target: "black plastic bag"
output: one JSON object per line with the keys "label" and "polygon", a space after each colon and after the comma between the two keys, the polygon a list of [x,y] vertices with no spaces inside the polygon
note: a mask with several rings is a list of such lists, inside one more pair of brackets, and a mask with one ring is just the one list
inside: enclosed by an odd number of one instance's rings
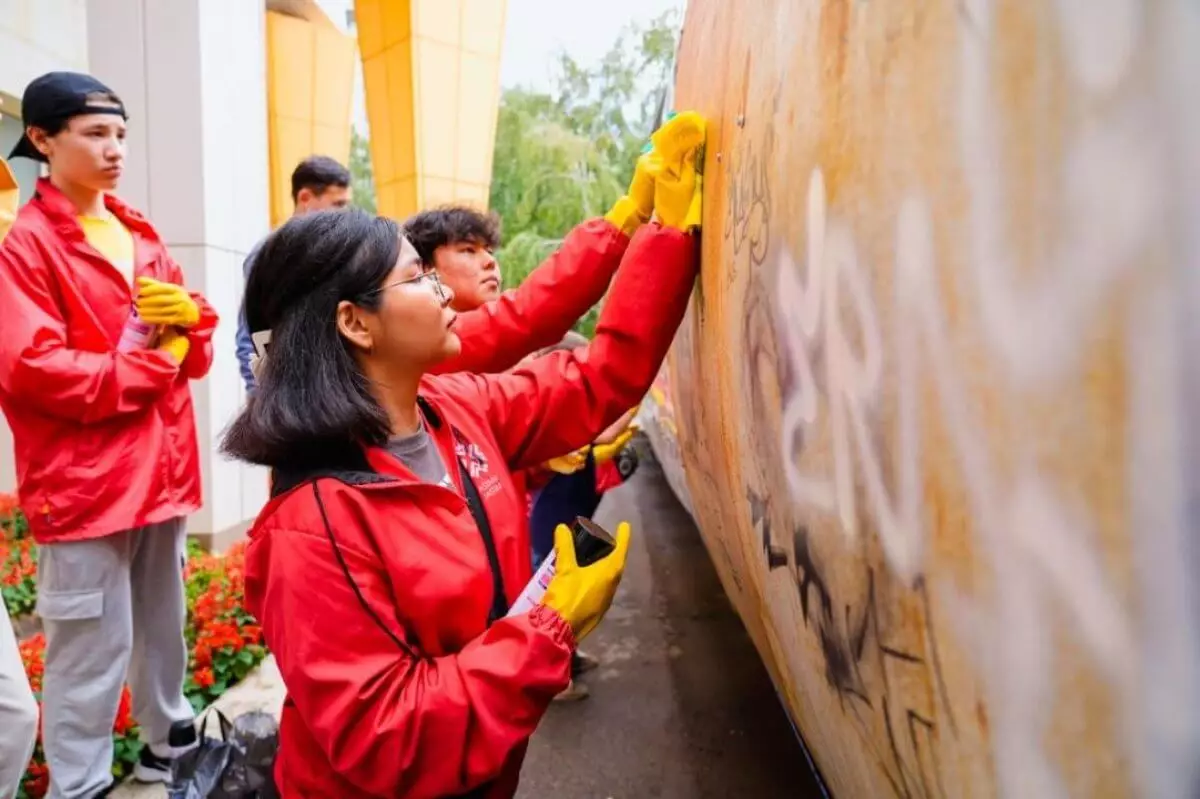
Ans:
{"label": "black plastic bag", "polygon": [[[167,785],[168,799],[214,799],[219,785],[233,757],[235,747],[229,739],[231,726],[223,714],[211,707],[202,719],[198,747],[173,760],[171,778]],[[209,719],[215,715],[220,725],[220,739],[209,738],[206,734]]]}
{"label": "black plastic bag", "polygon": [[[209,708],[202,722],[199,747],[174,761],[171,779],[167,786],[168,799],[274,799],[278,796],[273,781],[274,762],[278,746],[278,726],[273,717],[263,712],[251,712],[239,717],[232,723],[216,708]],[[217,717],[220,729],[220,739],[209,738],[206,733],[209,717]]]}
{"label": "black plastic bag", "polygon": [[213,799],[276,799],[277,794],[274,783],[273,774],[279,735],[278,725],[274,717],[264,712],[256,711],[241,715],[233,722],[230,740],[235,748],[230,763],[226,768],[218,791],[213,794]]}

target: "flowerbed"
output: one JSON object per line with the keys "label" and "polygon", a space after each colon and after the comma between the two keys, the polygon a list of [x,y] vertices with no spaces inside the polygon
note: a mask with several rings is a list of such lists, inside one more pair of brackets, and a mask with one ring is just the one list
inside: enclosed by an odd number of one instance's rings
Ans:
{"label": "flowerbed", "polygon": [[0,493],[0,596],[8,609],[9,617],[16,618],[33,611],[36,598],[36,559],[37,551],[33,541],[29,536],[27,523],[14,498]]}
{"label": "flowerbed", "polygon": [[[207,554],[192,542],[189,548],[184,574],[186,587],[188,619],[185,634],[190,654],[189,671],[185,684],[185,695],[198,712],[247,675],[266,655],[259,626],[244,608],[244,544],[237,545],[221,556]],[[0,585],[5,603],[14,619],[33,610],[36,597],[36,551],[23,516],[11,498],[0,494]],[[113,728],[114,746],[113,774],[119,779],[132,770],[141,750],[136,721],[132,716],[130,690],[125,686]],[[20,644],[22,662],[40,704],[44,666],[45,636],[38,634]],[[17,799],[34,799],[45,795],[50,778],[40,740]]]}

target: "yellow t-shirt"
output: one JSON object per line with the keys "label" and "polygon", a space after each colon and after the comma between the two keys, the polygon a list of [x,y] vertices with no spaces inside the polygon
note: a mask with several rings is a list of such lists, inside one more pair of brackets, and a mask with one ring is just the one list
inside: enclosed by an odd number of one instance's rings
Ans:
{"label": "yellow t-shirt", "polygon": [[79,220],[89,244],[102,254],[124,277],[132,287],[134,268],[134,243],[132,235],[128,230],[116,217],[110,213],[103,217],[80,216]]}

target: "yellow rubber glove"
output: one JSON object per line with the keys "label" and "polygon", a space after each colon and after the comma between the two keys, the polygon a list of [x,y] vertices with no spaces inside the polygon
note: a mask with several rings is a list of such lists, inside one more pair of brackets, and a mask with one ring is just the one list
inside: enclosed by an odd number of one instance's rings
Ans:
{"label": "yellow rubber glove", "polygon": [[571,625],[577,644],[593,631],[610,607],[624,571],[630,537],[630,526],[626,521],[617,526],[614,551],[604,558],[586,567],[579,567],[576,561],[572,533],[566,525],[559,525],[555,531],[556,570],[541,603],[559,613]]}
{"label": "yellow rubber glove", "polygon": [[148,277],[140,277],[136,281],[139,289],[136,301],[137,311],[142,320],[149,324],[168,325],[189,328],[197,324],[200,318],[200,308],[183,287],[174,284],[161,282]]}
{"label": "yellow rubber glove", "polygon": [[190,341],[187,336],[172,328],[167,328],[163,332],[155,349],[172,355],[179,364],[183,363],[190,349]]}
{"label": "yellow rubber glove", "polygon": [[654,213],[663,225],[687,232],[701,225],[703,150],[706,132],[706,120],[696,112],[683,112],[673,117],[652,135],[654,150],[661,162],[655,174]]}
{"label": "yellow rubber glove", "polygon": [[16,180],[6,160],[0,157],[0,241],[1,243],[15,220],[19,197],[19,188]]}
{"label": "yellow rubber glove", "polygon": [[622,431],[614,441],[608,444],[598,444],[593,447],[593,454],[596,465],[610,460],[618,454],[632,438],[635,433],[635,429],[631,426]]}
{"label": "yellow rubber glove", "polygon": [[546,462],[546,467],[560,474],[568,475],[573,473],[584,467],[586,463],[587,448],[585,447],[573,452],[550,460]]}
{"label": "yellow rubber glove", "polygon": [[618,199],[604,218],[631,237],[639,226],[648,222],[654,209],[655,182],[654,174],[658,167],[658,156],[652,150],[640,156],[635,165],[635,171],[627,194]]}

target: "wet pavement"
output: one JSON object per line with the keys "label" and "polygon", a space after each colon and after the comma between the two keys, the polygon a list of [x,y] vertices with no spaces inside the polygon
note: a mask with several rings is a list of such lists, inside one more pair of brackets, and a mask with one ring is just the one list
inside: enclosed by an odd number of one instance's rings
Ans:
{"label": "wet pavement", "polygon": [[807,799],[821,795],[764,667],[723,591],[697,529],[670,490],[656,461],[646,455],[630,482],[607,495],[595,518],[608,529],[627,519],[635,531],[626,574],[614,608],[582,648],[601,659],[603,665],[583,677],[592,695],[582,702],[554,704],[531,742],[517,799]]}

